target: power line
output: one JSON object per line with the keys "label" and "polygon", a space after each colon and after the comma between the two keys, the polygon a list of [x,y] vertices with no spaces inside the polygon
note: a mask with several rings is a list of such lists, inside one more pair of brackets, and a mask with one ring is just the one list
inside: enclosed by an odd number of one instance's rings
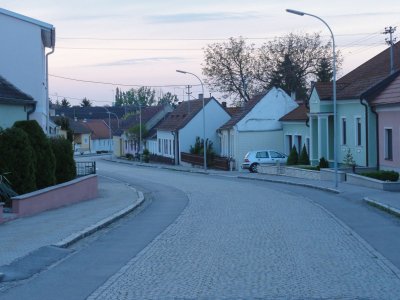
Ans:
{"label": "power line", "polygon": [[57,47],[57,49],[61,49],[80,50],[109,50],[128,51],[201,51],[204,49],[185,48],[187,49],[181,48],[114,48],[106,47],[108,48],[98,47]]}
{"label": "power line", "polygon": [[[96,84],[109,85],[116,86],[135,87],[142,87],[144,86],[152,88],[161,88],[166,87],[164,88],[171,87],[182,87],[186,86],[185,84],[169,85],[148,85],[128,84],[117,83],[107,82],[103,82],[99,81],[87,80],[80,79],[67,77],[49,74],[49,76],[66,80],[88,83]],[[200,84],[197,84],[193,86],[200,86]]]}

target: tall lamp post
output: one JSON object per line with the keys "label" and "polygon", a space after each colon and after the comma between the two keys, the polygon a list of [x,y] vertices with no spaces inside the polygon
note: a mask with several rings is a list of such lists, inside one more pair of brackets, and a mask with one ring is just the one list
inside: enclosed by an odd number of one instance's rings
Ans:
{"label": "tall lamp post", "polygon": [[334,161],[335,183],[335,187],[338,187],[338,171],[337,148],[337,113],[336,108],[337,110],[336,87],[336,60],[335,45],[335,41],[333,33],[331,29],[327,23],[321,18],[315,15],[304,12],[291,9],[286,9],[287,12],[301,16],[307,15],[315,18],[319,20],[324,23],[330,32],[331,33],[333,53],[333,104],[334,126],[333,134],[334,136]]}
{"label": "tall lamp post", "polygon": [[119,120],[118,116],[114,113],[109,111],[104,105],[103,107],[106,111],[108,113],[108,117],[109,133],[109,144],[110,158],[112,161],[112,138],[111,121],[111,114],[112,114],[116,117],[118,124],[118,129],[119,127]]}
{"label": "tall lamp post", "polygon": [[180,70],[176,70],[176,72],[185,74],[189,74],[194,76],[200,81],[202,89],[202,93],[200,96],[200,97],[202,101],[203,123],[203,139],[204,165],[204,171],[208,170],[207,169],[207,165],[206,150],[207,152],[206,145],[206,140],[205,121],[205,112],[204,93],[204,86],[202,81],[198,76],[193,73],[185,71]]}

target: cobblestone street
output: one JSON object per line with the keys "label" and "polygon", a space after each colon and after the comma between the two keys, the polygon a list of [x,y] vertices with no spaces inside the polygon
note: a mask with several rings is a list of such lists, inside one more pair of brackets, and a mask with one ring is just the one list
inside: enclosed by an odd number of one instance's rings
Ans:
{"label": "cobblestone street", "polygon": [[179,187],[189,195],[190,203],[180,217],[149,245],[92,294],[88,299],[126,299],[211,298],[322,299],[396,299],[400,294],[400,280],[393,271],[393,266],[384,259],[353,232],[324,209],[303,197],[289,193],[281,193],[260,184],[211,177],[172,173],[158,172],[143,169],[142,176],[154,181],[162,180],[163,184]]}

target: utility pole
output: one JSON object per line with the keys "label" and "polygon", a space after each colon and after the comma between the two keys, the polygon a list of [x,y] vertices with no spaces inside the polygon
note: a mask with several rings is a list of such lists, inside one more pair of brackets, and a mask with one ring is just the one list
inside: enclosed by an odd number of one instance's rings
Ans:
{"label": "utility pole", "polygon": [[390,45],[390,74],[393,74],[395,70],[394,69],[394,59],[393,50],[393,46],[396,41],[396,38],[393,38],[393,34],[396,30],[397,27],[388,26],[390,27],[385,27],[385,32],[384,30],[383,34],[389,34],[389,40],[387,37],[385,40],[388,45]]}
{"label": "utility pole", "polygon": [[190,97],[192,93],[190,90],[192,87],[191,85],[187,85],[187,90],[186,94],[188,95],[188,113],[190,113]]}

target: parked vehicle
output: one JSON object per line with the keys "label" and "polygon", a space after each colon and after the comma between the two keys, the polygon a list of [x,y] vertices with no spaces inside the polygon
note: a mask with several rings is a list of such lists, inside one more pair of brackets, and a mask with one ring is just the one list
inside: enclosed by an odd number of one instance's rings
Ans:
{"label": "parked vehicle", "polygon": [[263,164],[275,164],[279,163],[283,164],[286,163],[287,159],[288,156],[284,154],[274,150],[258,150],[256,151],[250,151],[245,155],[244,159],[244,163],[242,163],[242,169],[247,169],[252,173],[257,172],[257,169],[258,165]]}

